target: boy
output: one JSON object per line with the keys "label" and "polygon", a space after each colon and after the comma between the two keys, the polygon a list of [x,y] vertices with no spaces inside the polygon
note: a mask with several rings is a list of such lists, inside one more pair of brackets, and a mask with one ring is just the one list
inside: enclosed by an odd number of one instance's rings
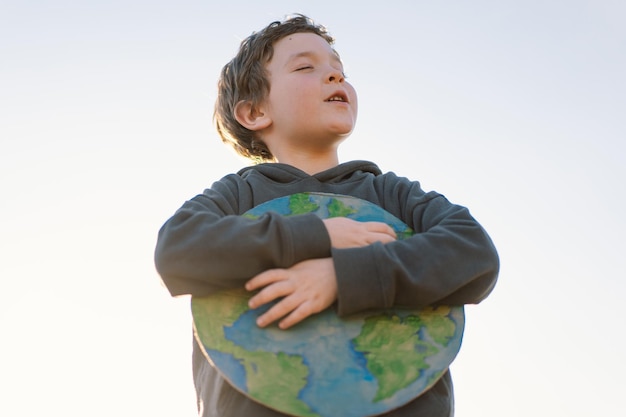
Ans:
{"label": "boy", "polygon": [[[252,309],[276,300],[281,300],[257,320],[261,328],[275,322],[284,330],[314,314],[334,305],[340,317],[364,310],[401,305],[419,308],[433,304],[457,305],[481,302],[493,288],[499,270],[498,256],[490,238],[465,208],[450,203],[440,194],[422,191],[419,184],[389,173],[383,174],[373,162],[357,161],[339,164],[336,148],[354,129],[357,112],[356,90],[345,80],[341,62],[328,32],[305,16],[298,15],[282,22],[275,22],[244,40],[236,57],[224,67],[218,85],[219,92],[214,115],[219,134],[241,154],[261,163],[225,177],[203,193],[186,202],[160,230],[155,257],[157,268],[172,295],[188,294],[202,296],[223,288],[241,286],[258,293],[249,301]],[[313,214],[284,217],[271,212],[254,221],[240,216],[251,208],[274,198],[306,191],[350,195],[373,202],[398,217],[416,232],[411,238],[397,242],[393,230],[381,222],[360,223],[345,218],[321,219]],[[248,399],[229,385],[206,360],[194,340],[193,367],[200,416],[229,417],[272,417],[282,415]],[[448,371],[429,391],[387,416],[453,416],[453,390]]]}

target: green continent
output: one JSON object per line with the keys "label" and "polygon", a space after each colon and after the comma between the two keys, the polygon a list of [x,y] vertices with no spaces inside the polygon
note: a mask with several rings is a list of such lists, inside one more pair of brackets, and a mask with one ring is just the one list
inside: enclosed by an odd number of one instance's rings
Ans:
{"label": "green continent", "polygon": [[236,346],[232,353],[237,360],[243,365],[246,371],[248,394],[253,398],[272,408],[283,410],[289,410],[290,413],[306,417],[320,417],[312,411],[307,404],[298,399],[298,394],[307,384],[308,369],[299,355],[291,355],[281,352],[277,354],[262,351],[250,352]]}
{"label": "green continent", "polygon": [[419,316],[410,316],[402,319],[396,315],[379,315],[366,318],[362,331],[353,341],[356,351],[362,352],[367,360],[367,368],[378,381],[378,390],[373,401],[375,402],[392,397],[398,391],[408,386],[419,378],[421,372],[430,367],[424,359],[438,352],[437,348],[420,339],[418,332],[424,324]]}
{"label": "green continent", "polygon": [[357,213],[357,210],[345,204],[336,198],[332,198],[328,206],[329,217],[346,217],[351,214]]}
{"label": "green continent", "polygon": [[203,341],[211,341],[215,343],[211,345],[217,350],[222,351],[233,344],[224,337],[223,327],[230,326],[248,309],[247,300],[251,297],[244,289],[234,289],[221,292],[218,296],[214,296],[198,298],[193,298],[192,307],[195,325],[195,330],[199,339]]}
{"label": "green continent", "polygon": [[420,312],[420,317],[424,324],[428,333],[436,343],[443,346],[447,346],[455,334],[456,326],[454,322],[449,317],[452,308],[448,306],[440,306],[435,308],[426,308]]}
{"label": "green continent", "polygon": [[297,194],[289,196],[289,207],[292,215],[310,213],[316,211],[320,206],[310,201],[308,194],[302,193]]}
{"label": "green continent", "polygon": [[291,413],[304,417],[320,417],[312,412],[307,404],[298,399],[298,394],[307,384],[308,369],[299,355],[289,355],[285,353],[276,353],[261,351],[247,351],[226,338],[224,332],[224,328],[232,326],[244,312],[248,310],[247,301],[250,297],[249,293],[242,289],[222,291],[218,296],[213,296],[202,298],[195,298],[192,307],[197,335],[204,345],[206,341],[211,341],[211,349],[232,355],[245,368],[248,395],[270,407],[282,410],[287,410]]}

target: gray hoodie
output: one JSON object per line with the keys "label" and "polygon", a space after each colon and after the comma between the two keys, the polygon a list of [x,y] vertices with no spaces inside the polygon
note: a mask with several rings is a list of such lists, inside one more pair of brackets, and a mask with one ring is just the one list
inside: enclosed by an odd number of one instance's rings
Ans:
{"label": "gray hoodie", "polygon": [[[461,305],[481,302],[495,286],[500,261],[491,239],[466,208],[451,203],[441,194],[423,191],[419,183],[388,173],[383,174],[375,164],[364,161],[354,161],[342,164],[312,176],[290,165],[275,163],[252,166],[223,178],[201,194],[188,201],[164,224],[159,233],[155,254],[156,267],[171,294],[207,295],[216,290],[240,286],[257,274],[271,268],[286,268],[306,259],[333,257],[338,286],[337,313],[343,316],[369,309],[403,306],[418,308],[435,304]],[[267,200],[301,192],[318,192],[348,195],[370,201],[396,216],[416,232],[412,237],[386,244],[376,243],[365,247],[345,249],[332,248],[323,221],[313,213],[287,217],[268,212],[255,221],[240,215]],[[193,367],[200,415],[204,417],[266,417],[283,415],[253,402],[230,386],[209,363],[194,340]],[[447,372],[434,387],[407,405],[386,415],[392,416],[450,416],[454,413],[451,376]]]}

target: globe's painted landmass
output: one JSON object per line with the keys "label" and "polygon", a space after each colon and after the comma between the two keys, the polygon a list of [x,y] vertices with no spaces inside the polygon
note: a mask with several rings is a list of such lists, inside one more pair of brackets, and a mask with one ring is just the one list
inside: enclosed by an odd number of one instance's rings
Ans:
{"label": "globe's painted landmass", "polygon": [[[435,383],[453,360],[460,346],[464,323],[463,308],[444,306],[417,311],[401,309],[366,313],[341,319],[329,309],[288,330],[281,330],[274,326],[262,329],[255,325],[256,318],[271,306],[250,310],[246,304],[251,294],[242,289],[231,289],[206,297],[192,299],[192,306],[196,335],[208,358],[232,385],[251,398],[279,411],[296,416],[342,417],[361,417],[381,414],[406,404]],[[362,221],[385,221],[393,227],[401,240],[413,233],[400,221],[373,204],[350,197],[322,194],[304,193],[270,201],[248,212],[247,217],[255,218],[269,210],[288,216],[313,212],[323,218],[343,216]]]}
{"label": "globe's painted landmass", "polygon": [[[294,410],[298,415],[307,416],[316,416],[305,403],[298,399],[298,394],[305,387],[308,370],[304,363],[301,355],[290,355],[283,352],[275,352],[259,350],[248,350],[236,344],[225,336],[225,328],[232,328],[243,313],[248,310],[247,303],[249,296],[245,290],[236,290],[222,293],[220,297],[214,297],[207,303],[196,303],[193,310],[196,327],[196,333],[200,340],[212,341],[208,351],[212,352],[219,363],[221,354],[230,355],[236,363],[229,364],[236,368],[240,366],[243,368],[246,391],[250,396],[263,403],[278,404],[288,410]],[[239,375],[240,370],[232,370],[234,375]],[[229,361],[227,356],[224,361]]]}
{"label": "globe's painted landmass", "polygon": [[361,333],[353,341],[355,350],[363,353],[367,361],[367,367],[379,383],[377,393],[373,400],[375,402],[391,397],[397,392],[417,380],[423,371],[429,368],[426,359],[439,351],[436,345],[429,341],[423,340],[420,335],[421,331],[427,332],[438,345],[447,346],[449,341],[454,335],[456,325],[448,316],[450,312],[450,307],[440,307],[436,310],[428,309],[421,311],[419,315],[409,315],[403,318],[396,315],[383,314],[366,317]]}

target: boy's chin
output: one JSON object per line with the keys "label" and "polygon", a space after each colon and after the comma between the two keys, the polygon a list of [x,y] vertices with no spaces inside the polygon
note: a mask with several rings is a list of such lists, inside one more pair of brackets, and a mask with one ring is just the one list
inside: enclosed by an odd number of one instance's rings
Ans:
{"label": "boy's chin", "polygon": [[331,127],[330,132],[330,134],[340,137],[346,137],[350,135],[354,129],[355,125],[352,123],[349,124],[337,125]]}

